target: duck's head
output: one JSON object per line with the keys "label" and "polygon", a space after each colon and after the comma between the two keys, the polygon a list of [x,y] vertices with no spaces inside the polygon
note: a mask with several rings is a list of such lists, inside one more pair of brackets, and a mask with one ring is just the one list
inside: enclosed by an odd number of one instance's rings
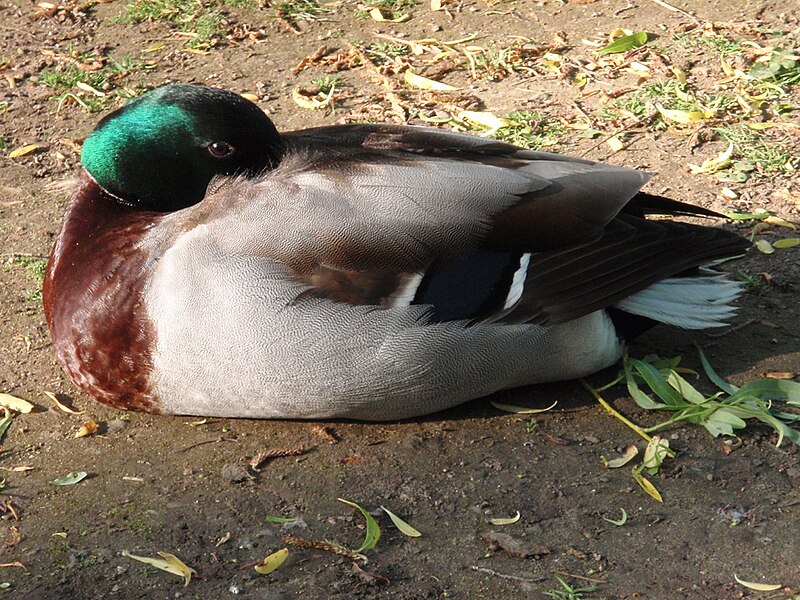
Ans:
{"label": "duck's head", "polygon": [[277,165],[283,153],[283,142],[272,122],[256,105],[234,93],[199,85],[174,84],[158,88],[132,100],[123,107],[102,119],[84,143],[81,158],[83,165],[100,186],[124,203],[155,211],[174,211],[197,203],[204,198],[209,181],[216,175],[253,175]]}

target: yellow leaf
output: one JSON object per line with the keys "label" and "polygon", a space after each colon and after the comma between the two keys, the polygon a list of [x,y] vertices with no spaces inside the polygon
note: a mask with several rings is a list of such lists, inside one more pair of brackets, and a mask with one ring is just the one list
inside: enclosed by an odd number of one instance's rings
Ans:
{"label": "yellow leaf", "polygon": [[723,187],[720,192],[720,195],[724,198],[730,200],[734,200],[738,198],[738,194],[735,191],[728,187]]}
{"label": "yellow leaf", "polygon": [[745,581],[741,579],[734,573],[734,578],[737,582],[743,586],[756,591],[774,591],[779,589],[783,586],[780,584],[766,584],[756,583]]}
{"label": "yellow leaf", "polygon": [[788,221],[776,216],[772,215],[763,220],[763,222],[773,225],[794,230],[797,230],[797,226],[794,222]]}
{"label": "yellow leaf", "polygon": [[8,157],[13,159],[14,158],[25,156],[34,152],[43,146],[35,142],[34,144],[29,144],[9,152]]}
{"label": "yellow leaf", "polygon": [[271,554],[264,559],[261,564],[254,566],[255,571],[260,574],[268,574],[279,568],[286,560],[289,554],[288,548],[284,548]]}
{"label": "yellow leaf", "polygon": [[405,535],[409,537],[419,537],[423,535],[417,530],[405,521],[388,509],[381,505],[381,509],[389,516],[395,526]]}
{"label": "yellow leaf", "polygon": [[77,432],[76,431],[75,438],[88,437],[97,431],[99,426],[98,423],[93,420],[90,420],[83,424]]}
{"label": "yellow leaf", "polygon": [[164,552],[157,552],[161,558],[145,557],[132,554],[126,551],[122,551],[122,555],[137,561],[147,564],[164,571],[184,578],[184,587],[188,586],[191,579],[192,574],[196,574],[196,571],[184,563],[173,554]]}
{"label": "yellow leaf", "polygon": [[369,13],[372,19],[379,22],[384,22],[401,23],[410,19],[410,15],[406,13],[401,15],[395,16],[390,11],[377,7],[373,7]]}
{"label": "yellow leaf", "polygon": [[324,98],[320,98],[318,93],[317,96],[308,96],[302,93],[298,87],[292,90],[292,98],[295,103],[302,108],[311,110],[322,109],[329,105],[333,97],[335,86],[332,85],[328,93]]}
{"label": "yellow leaf", "polygon": [[666,109],[661,104],[656,104],[656,108],[663,117],[671,121],[683,124],[688,124],[693,123],[711,118],[715,113],[712,111],[689,111]]}
{"label": "yellow leaf", "polygon": [[156,52],[166,47],[166,44],[163,42],[159,42],[149,46],[143,50],[143,53],[149,53]]}
{"label": "yellow leaf", "polygon": [[430,7],[432,11],[438,11],[442,10],[443,6],[443,4],[442,0],[431,0],[430,3]]}
{"label": "yellow leaf", "polygon": [[516,511],[516,513],[513,517],[505,518],[494,518],[489,520],[490,524],[498,526],[501,526],[513,524],[519,521],[521,516],[519,511]]}
{"label": "yellow leaf", "polygon": [[607,461],[602,455],[601,458],[607,468],[617,468],[623,466],[629,462],[638,454],[638,448],[634,445],[629,445],[621,457]]}
{"label": "yellow leaf", "polygon": [[800,238],[786,238],[784,239],[778,240],[772,244],[774,248],[778,248],[782,249],[795,247],[800,245]]}
{"label": "yellow leaf", "polygon": [[621,139],[617,136],[613,136],[606,141],[607,144],[614,153],[618,152],[624,149],[624,144]]}
{"label": "yellow leaf", "polygon": [[43,394],[50,398],[59,410],[66,413],[74,415],[79,415],[84,413],[86,411],[80,411],[73,409],[59,401],[57,397],[54,393],[47,391],[43,391]]}
{"label": "yellow leaf", "polygon": [[774,248],[772,244],[768,241],[764,239],[760,239],[754,242],[754,246],[761,252],[765,254],[770,254],[774,253]]}
{"label": "yellow leaf", "polygon": [[457,113],[457,118],[462,119],[487,127],[489,130],[485,135],[490,135],[500,129],[508,126],[509,122],[506,120],[497,116],[491,112],[485,111],[468,111],[464,110]]}
{"label": "yellow leaf", "polygon": [[459,88],[418,75],[409,70],[404,73],[404,81],[410,86],[421,89],[437,91],[454,91],[459,89]]}
{"label": "yellow leaf", "polygon": [[258,95],[250,93],[242,93],[241,96],[246,99],[252,102],[258,102],[260,98],[259,97]]}
{"label": "yellow leaf", "polygon": [[83,82],[79,81],[75,85],[80,89],[91,93],[99,97],[104,97],[105,93],[96,89],[88,84]]}
{"label": "yellow leaf", "polygon": [[506,412],[517,414],[535,414],[549,411],[556,406],[558,401],[553,402],[549,407],[536,409],[517,406],[508,404],[498,403],[494,401],[490,401],[491,405],[499,410]]}
{"label": "yellow leaf", "polygon": [[683,70],[677,67],[671,67],[671,70],[680,84],[685,85],[687,81],[686,74]]}
{"label": "yellow leaf", "polygon": [[654,485],[639,472],[637,468],[633,468],[632,473],[635,480],[644,491],[658,502],[663,502],[663,499],[661,495]]}
{"label": "yellow leaf", "polygon": [[692,164],[688,165],[693,174],[708,173],[713,173],[730,165],[730,161],[734,148],[733,143],[729,143],[727,149],[714,158],[706,159],[700,166]]}
{"label": "yellow leaf", "polygon": [[10,394],[0,393],[0,406],[3,406],[20,413],[30,413],[34,406],[33,404],[25,400]]}

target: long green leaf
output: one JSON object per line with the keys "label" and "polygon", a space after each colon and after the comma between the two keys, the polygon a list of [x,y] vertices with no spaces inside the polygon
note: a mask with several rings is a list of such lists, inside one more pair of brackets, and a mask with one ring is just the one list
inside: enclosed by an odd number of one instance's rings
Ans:
{"label": "long green leaf", "polygon": [[701,348],[697,346],[703,368],[706,374],[711,381],[713,383],[721,390],[731,395],[735,394],[738,389],[739,388],[727,382],[717,374],[710,364]]}
{"label": "long green leaf", "polygon": [[663,375],[650,364],[636,359],[632,359],[632,363],[634,367],[654,393],[666,404],[670,406],[679,406],[684,403],[679,393],[669,385]]}
{"label": "long green leaf", "polygon": [[366,525],[365,540],[361,547],[354,552],[361,553],[375,547],[380,537],[381,533],[379,525],[375,520],[366,510],[356,503],[347,500],[342,498],[337,498],[337,500],[358,509],[365,519]]}
{"label": "long green leaf", "polygon": [[626,52],[633,49],[640,47],[647,43],[648,39],[648,32],[640,31],[627,36],[621,37],[599,50],[597,53],[601,55]]}
{"label": "long green leaf", "polygon": [[702,404],[706,401],[706,397],[675,371],[671,371],[667,374],[666,379],[667,383],[673,388],[686,400],[694,404]]}
{"label": "long green leaf", "polygon": [[731,395],[731,400],[735,400],[742,396],[751,395],[763,400],[776,400],[783,401],[795,406],[800,406],[800,383],[786,380],[772,379],[763,378],[746,384],[740,388],[736,393]]}
{"label": "long green leaf", "polygon": [[656,402],[648,395],[641,390],[635,380],[632,370],[631,361],[627,356],[623,363],[623,367],[628,391],[631,396],[639,407],[649,410],[660,409],[664,408],[664,405]]}

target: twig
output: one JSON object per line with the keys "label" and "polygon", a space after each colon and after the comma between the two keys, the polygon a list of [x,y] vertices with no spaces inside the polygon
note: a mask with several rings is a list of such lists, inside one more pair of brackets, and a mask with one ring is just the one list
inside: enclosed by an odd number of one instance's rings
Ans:
{"label": "twig", "polygon": [[651,121],[660,114],[657,110],[647,115],[609,134],[602,138],[595,144],[580,154],[580,157],[585,157],[590,152],[599,147],[610,139],[625,132],[632,132],[633,128],[637,127],[644,124],[650,124]]}
{"label": "twig", "polygon": [[[618,411],[605,400],[600,395],[597,390],[590,385],[584,379],[580,379],[581,383],[595,398],[606,410],[610,415],[615,417],[649,443],[653,439],[646,430],[632,422]],[[675,458],[676,453],[668,448],[665,453],[671,458]],[[668,421],[655,426],[659,428],[671,423]]]}
{"label": "twig", "polygon": [[697,18],[697,17],[686,11],[670,4],[663,0],[652,0],[653,2],[666,9],[683,15],[693,20],[697,24],[701,23],[701,20]]}
{"label": "twig", "polygon": [[706,337],[717,338],[722,337],[731,333],[736,332],[750,325],[756,321],[755,319],[750,319],[742,323],[733,327],[729,328],[722,332],[718,333],[706,333]]}
{"label": "twig", "polygon": [[531,578],[501,573],[485,567],[481,567],[474,565],[469,568],[474,571],[498,577],[504,579],[527,582],[539,582],[544,581],[546,577]]}
{"label": "twig", "polygon": [[555,570],[553,573],[566,577],[579,580],[597,584],[605,584],[608,582],[605,580],[597,579],[573,574],[568,572]]}

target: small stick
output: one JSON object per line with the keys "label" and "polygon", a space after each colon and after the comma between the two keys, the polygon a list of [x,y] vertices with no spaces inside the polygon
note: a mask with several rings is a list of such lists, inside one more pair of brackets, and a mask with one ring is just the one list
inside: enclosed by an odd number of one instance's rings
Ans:
{"label": "small stick", "polygon": [[608,581],[599,579],[582,576],[562,571],[555,570],[553,573],[567,577],[592,583],[599,584],[606,584]]}
{"label": "small stick", "polygon": [[652,0],[653,2],[666,9],[683,15],[693,20],[694,22],[699,24],[701,21],[697,17],[686,11],[670,4],[663,0]]}
{"label": "small stick", "polygon": [[533,582],[538,582],[543,581],[546,577],[530,578],[501,573],[485,567],[481,567],[474,565],[469,568],[474,571],[498,577],[503,579],[507,579],[516,581]]}

